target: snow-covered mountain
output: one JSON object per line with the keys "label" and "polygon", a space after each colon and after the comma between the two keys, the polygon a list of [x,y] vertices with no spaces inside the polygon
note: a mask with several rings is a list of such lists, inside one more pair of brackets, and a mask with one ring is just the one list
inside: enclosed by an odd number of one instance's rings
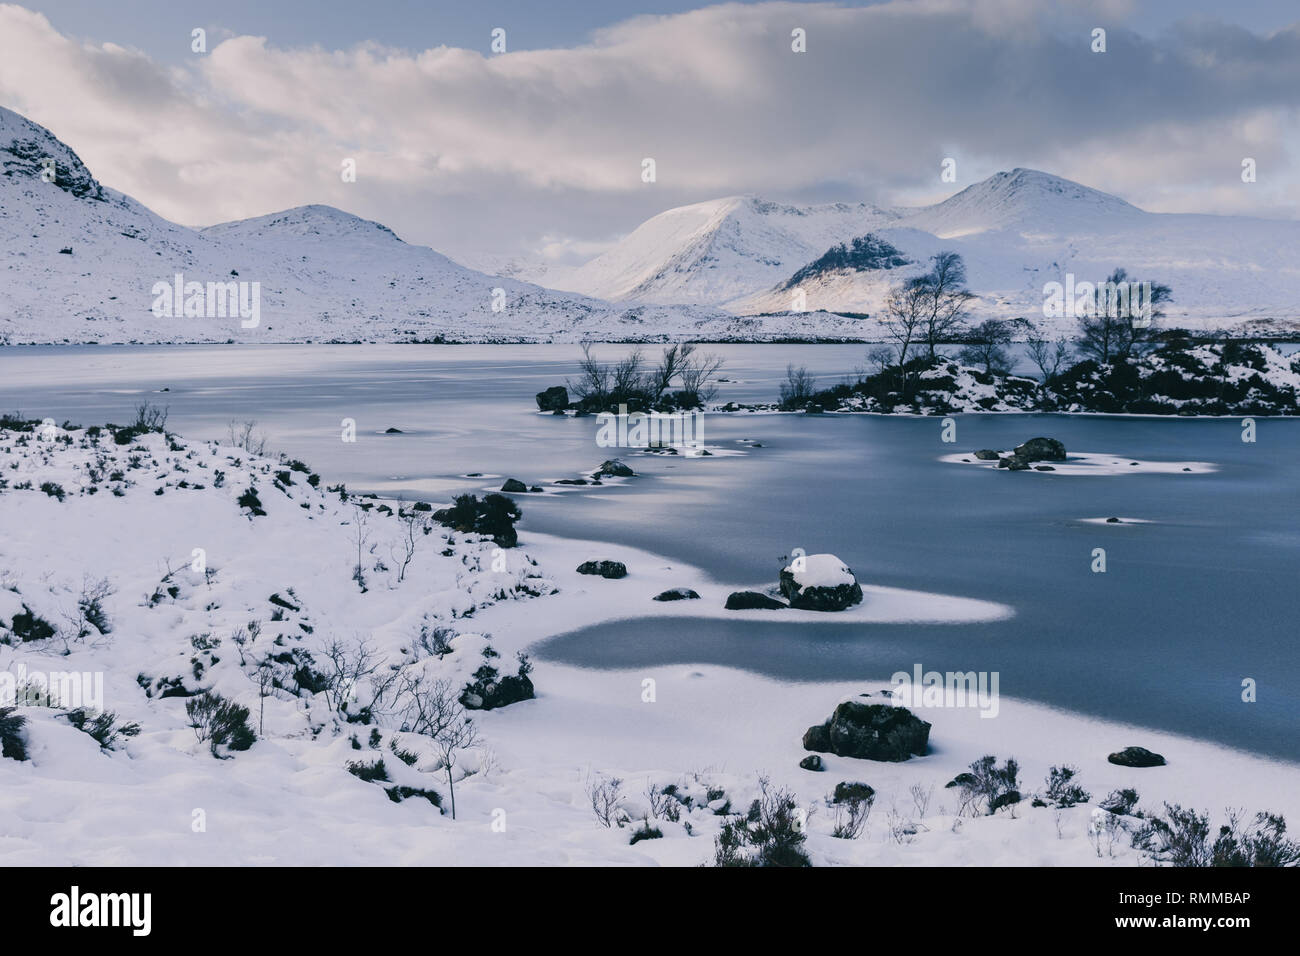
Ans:
{"label": "snow-covered mountain", "polygon": [[837,242],[885,226],[898,218],[897,212],[866,204],[833,204],[802,207],[774,203],[751,197],[733,197],[671,209],[650,219],[609,250],[557,281],[563,287],[614,301],[681,302],[722,306],[783,280]]}
{"label": "snow-covered mountain", "polygon": [[[752,198],[734,198],[673,209],[648,220],[613,248],[575,272],[570,287],[617,301],[709,303],[744,316],[789,311],[797,287],[807,309],[878,314],[888,289],[900,276],[922,271],[929,257],[944,248],[959,252],[966,262],[977,315],[1041,318],[1046,282],[1103,280],[1117,267],[1127,268],[1131,278],[1169,284],[1175,293],[1165,321],[1195,327],[1241,326],[1256,331],[1296,331],[1300,323],[1300,222],[1189,214],[1152,214],[1106,193],[1036,170],[1017,169],[997,174],[929,207],[886,210],[868,206],[780,206]],[[904,269],[831,269],[791,285],[790,279],[833,247],[869,233],[893,246],[912,264]]]}
{"label": "snow-covered mountain", "polygon": [[[735,326],[733,316],[705,307],[612,306],[600,300],[470,270],[430,249],[401,241],[390,229],[328,206],[313,205],[197,230],[169,222],[131,198],[99,184],[74,151],[41,126],[0,107],[0,343],[82,342],[369,341],[569,341],[588,337],[632,340],[707,334]],[[176,274],[198,283],[258,283],[260,323],[245,329],[239,316],[173,317],[154,315],[155,283],[174,283]]]}

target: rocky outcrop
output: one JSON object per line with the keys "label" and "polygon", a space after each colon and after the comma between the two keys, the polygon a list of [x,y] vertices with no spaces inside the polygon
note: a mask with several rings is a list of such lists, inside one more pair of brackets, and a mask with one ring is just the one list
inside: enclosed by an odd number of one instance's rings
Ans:
{"label": "rocky outcrop", "polygon": [[539,411],[563,411],[568,408],[570,402],[567,390],[564,386],[553,386],[535,395]]}
{"label": "rocky outcrop", "polygon": [[610,560],[593,560],[584,562],[576,569],[578,573],[588,575],[596,575],[609,579],[619,579],[625,577],[628,572],[624,563]]}
{"label": "rocky outcrop", "polygon": [[869,704],[850,699],[839,704],[830,718],[823,724],[810,727],[804,734],[803,745],[806,750],[833,753],[840,756],[895,762],[926,754],[931,725],[917,717],[905,708],[886,704]]}
{"label": "rocky outcrop", "polygon": [[754,609],[781,609],[788,606],[783,603],[759,592],[751,591],[740,591],[729,594],[724,607],[729,610]]}
{"label": "rocky outcrop", "polygon": [[526,493],[529,489],[524,483],[514,478],[507,478],[500,490],[506,493]]}
{"label": "rocky outcrop", "polygon": [[1110,763],[1122,766],[1136,768],[1144,768],[1167,765],[1164,756],[1141,747],[1131,746],[1121,751],[1109,754],[1107,759]]}
{"label": "rocky outcrop", "polygon": [[802,759],[799,763],[799,768],[816,772],[824,771],[825,768],[821,757],[815,754],[812,754]]}
{"label": "rocky outcrop", "polygon": [[780,572],[780,590],[793,608],[821,611],[839,611],[861,602],[863,598],[862,590],[852,572],[840,559],[830,554],[817,554],[800,557]]}
{"label": "rocky outcrop", "polygon": [[1058,439],[1035,437],[1017,446],[1013,451],[1014,456],[1031,461],[1066,461],[1066,448]]}
{"label": "rocky outcrop", "polygon": [[635,474],[631,468],[618,459],[604,461],[596,472],[594,472],[591,477],[597,479],[604,477],[633,477]]}
{"label": "rocky outcrop", "polygon": [[654,597],[653,600],[662,602],[699,599],[700,595],[692,589],[686,588],[672,588],[664,591]]}

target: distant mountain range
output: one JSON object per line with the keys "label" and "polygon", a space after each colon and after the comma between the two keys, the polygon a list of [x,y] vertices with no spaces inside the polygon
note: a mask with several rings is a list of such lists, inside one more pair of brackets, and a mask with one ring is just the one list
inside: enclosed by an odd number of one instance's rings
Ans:
{"label": "distant mountain range", "polygon": [[[543,269],[512,261],[502,277],[466,268],[432,249],[404,242],[384,226],[320,204],[195,230],[171,223],[129,197],[101,185],[74,151],[38,124],[0,107],[0,343],[123,342],[620,341],[878,338],[880,305],[890,284],[921,269],[934,252],[951,248],[965,257],[977,314],[1041,316],[1044,284],[1073,272],[1078,279],[1101,280],[1116,266],[1174,288],[1167,323],[1286,333],[1300,328],[1300,223],[1231,217],[1150,214],[1110,195],[1031,169],[1000,173],[933,206],[910,210],[853,203],[795,207],[752,197],[735,197],[671,209],[648,220],[599,257],[574,270]],[[155,286],[179,276],[197,283],[257,282],[261,321],[248,329],[236,318],[156,315]],[[534,275],[556,289],[521,280]]]}
{"label": "distant mountain range", "polygon": [[[952,249],[964,256],[978,316],[1043,318],[1044,285],[1073,273],[1077,281],[1102,281],[1117,267],[1126,268],[1131,278],[1164,283],[1174,290],[1165,323],[1197,327],[1242,326],[1241,330],[1295,332],[1300,318],[1300,222],[1237,217],[1148,213],[1116,197],[1043,172],[1020,168],[996,174],[931,207],[883,208],[867,205],[788,206],[749,197],[734,197],[672,209],[651,218],[602,255],[568,274],[548,276],[553,285],[620,302],[683,302],[720,307],[742,316],[790,310],[793,277],[802,271],[798,284],[808,309],[878,314],[888,289],[900,276],[922,271],[936,251]],[[808,269],[834,247],[867,236],[893,247],[912,264],[910,268],[892,263]]]}

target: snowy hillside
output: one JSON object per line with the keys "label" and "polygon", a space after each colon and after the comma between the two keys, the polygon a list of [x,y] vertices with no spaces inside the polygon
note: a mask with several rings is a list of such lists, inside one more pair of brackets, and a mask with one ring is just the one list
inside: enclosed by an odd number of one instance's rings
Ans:
{"label": "snowy hillside", "polygon": [[[1102,281],[1117,267],[1125,267],[1133,278],[1170,284],[1174,294],[1165,322],[1193,327],[1237,327],[1256,332],[1295,331],[1300,323],[1300,222],[1239,217],[1147,213],[1116,197],[1039,171],[1020,169],[996,174],[933,206],[887,212],[869,207],[777,207],[756,199],[731,199],[670,210],[646,222],[615,247],[576,272],[574,288],[616,300],[712,304],[746,316],[791,310],[790,277],[834,246],[869,233],[896,246],[918,272],[939,249],[957,250],[967,262],[970,288],[980,297],[974,311],[980,316],[1041,318],[1045,283],[1064,282],[1069,272],[1079,281]],[[800,283],[809,310],[878,313],[897,272],[843,270]],[[766,207],[784,210],[779,216],[757,214]]]}
{"label": "snowy hillside", "polygon": [[[807,813],[806,850],[814,865],[1138,865],[1130,836],[1143,822],[1127,810],[1107,810],[1113,790],[1135,787],[1147,812],[1169,799],[1221,812],[1242,802],[1240,780],[1252,780],[1249,808],[1300,814],[1300,769],[1187,738],[1104,722],[1002,696],[996,722],[977,709],[916,704],[930,724],[931,753],[898,763],[822,752],[811,770],[803,734],[845,699],[888,705],[880,682],[781,682],[705,663],[606,671],[542,661],[524,670],[515,654],[556,633],[625,617],[633,607],[670,619],[745,614],[756,620],[817,618],[811,609],[725,611],[722,599],[734,586],[674,560],[619,545],[563,540],[531,532],[525,512],[518,548],[497,548],[490,537],[443,528],[428,504],[355,498],[296,461],[164,433],[0,419],[0,709],[0,865],[469,864],[658,864],[692,866],[713,860],[718,834],[743,818],[768,779]],[[982,621],[1012,613],[989,602],[865,584],[866,601],[848,613],[866,626],[919,620]],[[1025,800],[986,811],[948,783],[986,752],[1020,760]],[[461,697],[479,737],[448,760],[418,710],[441,681]],[[1089,794],[1037,800],[1051,765],[1076,765]],[[518,671],[530,676],[527,697],[487,709],[467,691],[505,684]],[[1137,770],[1107,757],[1132,743],[1156,749],[1168,765]],[[620,560],[629,572],[619,581],[576,572],[579,561]],[[700,599],[656,604],[655,593],[689,584]],[[202,705],[215,697],[230,706],[221,721],[204,719]],[[606,819],[593,809],[597,787],[608,796]],[[645,699],[645,678],[657,685],[657,703]],[[219,740],[210,732],[243,729]]]}
{"label": "snowy hillside", "polygon": [[[713,320],[727,328],[732,318],[709,309],[612,307],[600,301],[466,269],[433,250],[403,242],[387,228],[327,206],[307,206],[257,218],[195,230],[166,221],[136,201],[99,184],[75,153],[46,129],[0,107],[0,343],[85,342],[167,342],[404,341],[443,338],[450,341],[573,341],[587,336],[634,339],[657,337]],[[172,283],[179,272],[187,283],[259,283],[260,322],[246,329],[239,318],[156,316],[154,284]],[[48,158],[54,161],[54,182],[41,178]],[[494,288],[503,290],[494,311]]]}
{"label": "snowy hillside", "polygon": [[868,204],[835,204],[801,207],[771,203],[752,197],[732,197],[668,210],[648,220],[610,250],[561,279],[551,279],[562,286],[605,299],[721,305],[782,280],[838,242],[892,222],[898,214]]}

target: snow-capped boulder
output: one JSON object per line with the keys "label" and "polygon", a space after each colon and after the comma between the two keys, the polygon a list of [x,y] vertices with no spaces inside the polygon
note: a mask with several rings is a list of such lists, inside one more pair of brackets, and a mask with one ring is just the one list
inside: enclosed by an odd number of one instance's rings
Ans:
{"label": "snow-capped boulder", "polygon": [[852,699],[840,703],[826,723],[808,728],[802,742],[805,750],[857,758],[896,762],[907,760],[913,755],[921,756],[926,753],[931,725],[917,717],[905,708],[886,704],[867,704]]}
{"label": "snow-capped boulder", "polygon": [[838,611],[861,602],[863,598],[862,591],[851,569],[833,554],[815,554],[798,558],[780,572],[780,590],[794,608],[822,611]]}
{"label": "snow-capped boulder", "polygon": [[1031,461],[1066,461],[1066,449],[1062,442],[1053,438],[1035,437],[1015,447],[1013,452],[1015,456]]}

